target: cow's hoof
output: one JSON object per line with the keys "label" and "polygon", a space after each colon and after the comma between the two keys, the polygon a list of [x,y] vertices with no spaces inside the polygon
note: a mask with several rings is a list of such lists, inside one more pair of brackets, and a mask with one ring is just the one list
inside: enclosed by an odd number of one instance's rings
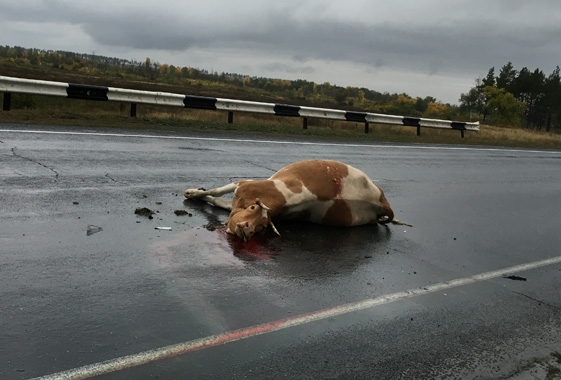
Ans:
{"label": "cow's hoof", "polygon": [[196,198],[200,196],[201,190],[195,189],[188,189],[186,190],[185,190],[184,194],[186,198],[191,199]]}
{"label": "cow's hoof", "polygon": [[382,217],[378,219],[378,223],[383,224],[387,224],[389,222],[389,218],[386,216],[382,216]]}

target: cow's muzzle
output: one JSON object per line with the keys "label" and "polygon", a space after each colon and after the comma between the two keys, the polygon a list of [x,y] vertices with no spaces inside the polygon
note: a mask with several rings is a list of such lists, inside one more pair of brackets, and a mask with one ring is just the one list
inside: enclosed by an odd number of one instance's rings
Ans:
{"label": "cow's muzzle", "polygon": [[255,228],[253,224],[250,222],[241,222],[236,225],[235,230],[235,234],[246,242],[253,236],[255,232]]}

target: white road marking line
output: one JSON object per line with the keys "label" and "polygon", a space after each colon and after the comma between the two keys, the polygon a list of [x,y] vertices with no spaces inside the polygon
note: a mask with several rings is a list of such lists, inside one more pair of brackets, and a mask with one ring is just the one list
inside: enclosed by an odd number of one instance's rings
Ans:
{"label": "white road marking line", "polygon": [[451,146],[396,145],[376,144],[377,143],[367,144],[333,143],[307,142],[303,141],[280,141],[272,140],[240,139],[217,138],[205,137],[175,136],[142,135],[138,134],[101,133],[95,132],[79,132],[57,131],[25,130],[0,129],[0,132],[17,133],[42,134],[56,134],[82,136],[115,137],[142,138],[148,138],[170,140],[188,140],[251,143],[284,144],[314,146],[359,147],[368,147],[377,146],[382,148],[401,149],[436,150],[476,151],[501,152],[533,153],[548,154],[561,154],[561,151],[543,150],[534,150],[495,148],[470,147],[462,146],[457,147]]}
{"label": "white road marking line", "polygon": [[245,328],[203,338],[189,341],[127,356],[113,359],[33,379],[31,380],[70,380],[85,379],[149,363],[157,360],[161,360],[228,343],[320,320],[406,299],[500,277],[506,275],[561,263],[561,256],[514,266],[418,288],[406,290],[361,301],[346,304],[301,315]]}

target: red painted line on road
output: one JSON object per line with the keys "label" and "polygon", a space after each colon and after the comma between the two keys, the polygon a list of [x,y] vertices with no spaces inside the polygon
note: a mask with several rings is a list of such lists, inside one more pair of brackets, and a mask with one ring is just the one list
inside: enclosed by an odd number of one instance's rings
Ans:
{"label": "red painted line on road", "polygon": [[204,340],[199,343],[187,348],[181,352],[178,353],[178,355],[185,353],[192,352],[220,345],[234,341],[243,339],[251,336],[255,336],[277,330],[282,329],[284,325],[298,318],[299,317],[295,317],[267,323],[238,330],[236,330],[223,334],[215,336],[208,340]]}
{"label": "red painted line on road", "polygon": [[85,379],[145,364],[159,360],[165,359],[248,338],[336,316],[370,308],[376,306],[431,293],[501,277],[506,275],[561,263],[561,256],[505,268],[418,288],[406,290],[365,300],[338,306],[292,317],[278,320],[224,333],[127,356],[122,357],[42,377],[37,378],[34,380],[72,380]]}

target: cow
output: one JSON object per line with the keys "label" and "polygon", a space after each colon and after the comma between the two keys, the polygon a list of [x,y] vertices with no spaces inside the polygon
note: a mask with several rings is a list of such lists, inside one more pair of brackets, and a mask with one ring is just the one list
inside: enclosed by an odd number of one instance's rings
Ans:
{"label": "cow", "polygon": [[[346,227],[360,225],[382,223],[406,224],[394,219],[394,213],[382,190],[363,172],[349,165],[334,160],[309,160],[294,163],[285,167],[266,180],[242,180],[209,190],[201,189],[188,189],[183,193],[187,199],[199,199],[214,205],[231,211],[226,223],[227,233],[236,235],[247,242],[255,233],[265,230],[269,226],[280,236],[271,219],[287,219],[308,221],[326,225]],[[218,198],[228,193],[234,193],[233,200],[229,200]]]}

